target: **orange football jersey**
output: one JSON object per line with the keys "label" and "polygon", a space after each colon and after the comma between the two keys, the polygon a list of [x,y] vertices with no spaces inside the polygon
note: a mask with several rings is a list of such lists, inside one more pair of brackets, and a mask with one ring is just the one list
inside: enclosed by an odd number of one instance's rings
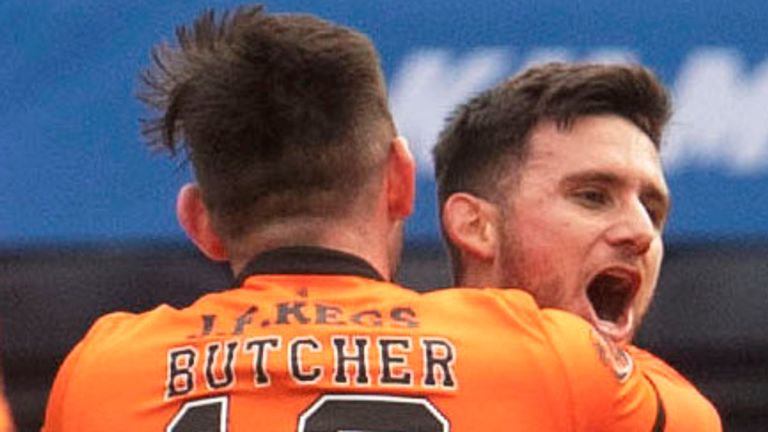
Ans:
{"label": "orange football jersey", "polygon": [[203,296],[190,306],[179,310],[164,305],[143,314],[114,313],[99,319],[62,365],[51,392],[43,431],[213,431],[217,432],[278,431],[555,431],[662,430],[664,415],[653,384],[633,366],[631,358],[598,335],[586,321],[562,311],[538,309],[531,296],[520,290],[478,289],[447,289],[421,294],[384,281],[365,261],[342,253],[311,248],[289,248],[260,255],[248,267],[238,288]]}
{"label": "orange football jersey", "polygon": [[630,346],[627,350],[635,360],[638,367],[648,378],[657,389],[666,413],[665,423],[668,431],[681,431],[685,430],[698,431],[708,431],[721,430],[721,420],[716,409],[690,382],[662,360],[650,353],[634,346]]}

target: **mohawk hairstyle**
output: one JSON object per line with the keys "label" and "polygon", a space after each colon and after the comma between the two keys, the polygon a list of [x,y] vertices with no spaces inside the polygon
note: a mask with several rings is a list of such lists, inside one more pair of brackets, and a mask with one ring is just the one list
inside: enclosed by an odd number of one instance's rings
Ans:
{"label": "mohawk hairstyle", "polygon": [[200,15],[191,26],[181,26],[176,31],[177,46],[163,43],[152,49],[152,66],[141,74],[139,97],[151,110],[159,111],[161,116],[143,122],[143,132],[151,149],[167,149],[172,155],[184,150],[191,160],[207,206],[220,233],[232,237],[242,234],[255,224],[293,216],[333,217],[348,208],[350,200],[366,182],[377,162],[383,159],[389,142],[395,135],[394,125],[387,106],[386,91],[378,56],[370,41],[359,32],[309,15],[267,14],[262,6],[238,8],[219,17],[209,10]]}

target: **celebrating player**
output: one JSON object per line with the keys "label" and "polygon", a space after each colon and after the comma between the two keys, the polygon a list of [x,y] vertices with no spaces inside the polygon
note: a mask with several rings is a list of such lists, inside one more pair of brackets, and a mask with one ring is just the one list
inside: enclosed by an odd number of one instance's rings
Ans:
{"label": "celebrating player", "polygon": [[[651,72],[640,66],[581,64],[550,64],[531,68],[460,105],[445,128],[434,151],[443,231],[449,246],[456,284],[467,286],[519,287],[530,293],[540,307],[570,311],[592,323],[603,334],[622,345],[629,342],[648,307],[656,287],[663,251],[662,232],[669,211],[669,194],[660,163],[659,150],[663,129],[671,112],[667,93]],[[696,431],[720,430],[720,420],[713,406],[687,381],[658,358],[631,345],[627,350],[661,393],[667,416],[667,430]],[[613,353],[618,363],[630,359],[622,348]]]}
{"label": "celebrating player", "polygon": [[384,82],[376,53],[369,40],[356,31],[305,15],[268,15],[261,7],[241,8],[218,19],[211,11],[177,31],[178,45],[160,45],[145,78],[144,100],[162,115],[146,129],[153,142],[191,159],[197,182],[181,188],[176,206],[180,222],[192,241],[211,259],[228,261],[238,280],[236,288],[203,296],[190,306],[179,310],[164,305],[143,314],[113,313],[98,320],[61,366],[51,393],[44,428],[45,432],[114,430],[184,432],[204,431],[542,431],[660,430],[664,411],[650,382],[628,364],[617,366],[605,361],[614,345],[577,316],[557,310],[541,311],[526,292],[514,290],[453,289],[421,294],[390,283],[401,247],[403,220],[412,212],[415,165],[403,139],[397,136],[387,105]]}

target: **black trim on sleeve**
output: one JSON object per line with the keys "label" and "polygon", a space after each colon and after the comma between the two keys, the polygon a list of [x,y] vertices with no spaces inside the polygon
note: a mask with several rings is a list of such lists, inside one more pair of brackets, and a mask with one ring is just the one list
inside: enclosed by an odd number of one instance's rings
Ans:
{"label": "black trim on sleeve", "polygon": [[236,279],[236,286],[241,286],[248,277],[259,274],[302,274],[345,275],[359,276],[381,281],[385,281],[384,277],[369,263],[360,257],[340,251],[318,247],[300,246],[271,249],[259,254],[250,261]]}
{"label": "black trim on sleeve", "polygon": [[656,396],[657,402],[657,413],[655,423],[653,427],[652,432],[663,432],[666,426],[666,413],[662,399],[659,393],[657,388],[651,379],[646,375],[646,377],[653,388]]}

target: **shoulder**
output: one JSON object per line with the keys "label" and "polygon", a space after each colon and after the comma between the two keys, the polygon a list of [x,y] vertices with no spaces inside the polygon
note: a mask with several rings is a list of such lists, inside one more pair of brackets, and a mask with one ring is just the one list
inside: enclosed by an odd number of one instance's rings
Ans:
{"label": "shoulder", "polygon": [[419,305],[422,312],[430,319],[447,322],[449,317],[456,319],[464,319],[473,325],[464,327],[479,328],[484,333],[501,335],[508,338],[514,338],[516,344],[525,342],[532,346],[538,346],[560,357],[569,358],[577,353],[594,357],[596,350],[596,343],[591,324],[578,316],[564,311],[552,309],[541,309],[529,293],[518,289],[486,288],[465,288],[460,287],[443,289],[417,294],[415,304]]}
{"label": "shoulder", "polygon": [[54,380],[46,409],[45,430],[61,430],[60,424],[78,422],[89,412],[92,405],[102,403],[104,395],[112,395],[111,399],[117,399],[115,391],[119,389],[133,388],[130,379],[134,385],[136,380],[120,373],[120,369],[126,365],[132,365],[140,371],[139,376],[149,376],[147,372],[151,366],[147,359],[151,357],[156,350],[158,343],[168,331],[164,323],[172,321],[167,317],[177,313],[176,309],[163,305],[145,313],[113,312],[98,318],[83,337],[68,354],[61,365]]}
{"label": "shoulder", "polygon": [[97,319],[81,341],[79,345],[96,346],[103,344],[116,345],[122,345],[125,339],[134,339],[143,333],[150,332],[155,333],[168,330],[164,326],[173,321],[165,319],[179,311],[167,305],[161,305],[152,310],[140,313],[120,312],[109,313]]}
{"label": "shoulder", "polygon": [[84,336],[67,356],[57,376],[57,381],[61,375],[76,376],[81,378],[98,376],[101,370],[111,367],[113,360],[121,360],[126,358],[130,355],[137,355],[154,341],[176,331],[179,311],[167,305],[160,305],[154,309],[143,313],[117,312],[110,313],[98,318],[91,326]]}
{"label": "shoulder", "polygon": [[453,309],[483,310],[494,311],[510,315],[534,318],[539,318],[541,313],[532,296],[527,292],[519,289],[454,287],[434,290],[419,294],[422,301],[440,307],[445,307]]}
{"label": "shoulder", "polygon": [[530,294],[519,289],[469,288],[452,288],[424,294],[421,299],[429,307],[423,308],[435,321],[448,322],[457,318],[463,322],[472,324],[461,326],[467,333],[471,327],[484,335],[482,341],[493,335],[497,340],[520,347],[524,345],[526,352],[535,353],[540,362],[546,362],[546,366],[552,373],[559,374],[565,380],[581,380],[585,374],[603,373],[607,376],[617,375],[615,379],[621,381],[632,372],[632,362],[626,354],[600,336],[589,322],[574,314],[556,309],[540,309]]}
{"label": "shoulder", "polygon": [[67,355],[58,370],[52,386],[46,408],[44,431],[55,430],[61,430],[64,424],[69,421],[83,409],[82,404],[73,404],[71,399],[79,397],[85,389],[91,387],[92,379],[95,373],[99,375],[99,380],[103,379],[99,371],[92,369],[105,363],[100,361],[101,353],[110,353],[110,345],[103,343],[111,340],[111,336],[121,328],[128,328],[136,315],[123,312],[117,312],[108,314],[97,319],[84,336]]}

